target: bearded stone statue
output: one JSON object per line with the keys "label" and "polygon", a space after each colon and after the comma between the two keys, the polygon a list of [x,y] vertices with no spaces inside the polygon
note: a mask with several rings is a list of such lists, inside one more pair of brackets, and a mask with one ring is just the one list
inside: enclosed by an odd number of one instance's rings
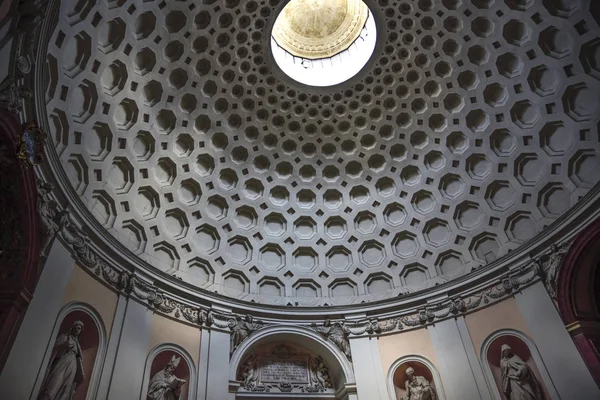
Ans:
{"label": "bearded stone statue", "polygon": [[438,397],[434,388],[431,384],[425,377],[421,376],[415,376],[414,370],[412,367],[408,367],[406,371],[407,377],[408,378],[405,383],[405,387],[406,393],[403,400],[437,400]]}

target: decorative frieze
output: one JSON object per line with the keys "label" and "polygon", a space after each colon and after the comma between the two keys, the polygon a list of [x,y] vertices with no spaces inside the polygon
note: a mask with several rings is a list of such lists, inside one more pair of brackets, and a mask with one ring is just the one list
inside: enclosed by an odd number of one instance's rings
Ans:
{"label": "decorative frieze", "polygon": [[[46,234],[50,236],[58,234],[71,249],[76,260],[109,286],[136,299],[145,303],[159,313],[201,327],[227,329],[232,333],[230,350],[232,352],[253,333],[276,322],[255,322],[250,314],[243,316],[236,313],[226,314],[214,311],[206,306],[180,300],[165,290],[120,266],[107,262],[91,243],[89,236],[80,228],[72,214],[65,210],[61,209],[51,194],[52,185],[41,183],[39,187],[39,202],[38,209],[46,227]],[[320,325],[312,323],[311,328],[332,342],[351,360],[349,341],[350,336],[377,335],[422,327],[444,319],[468,313],[513,295],[539,279],[543,279],[550,291],[559,269],[569,244],[565,243],[558,246],[553,246],[548,254],[536,258],[514,270],[510,270],[496,277],[482,288],[459,295],[424,304],[398,309],[396,315],[387,314],[379,319],[375,314],[359,320],[336,321],[326,320]],[[294,321],[293,317],[281,320],[281,324],[305,325]]]}

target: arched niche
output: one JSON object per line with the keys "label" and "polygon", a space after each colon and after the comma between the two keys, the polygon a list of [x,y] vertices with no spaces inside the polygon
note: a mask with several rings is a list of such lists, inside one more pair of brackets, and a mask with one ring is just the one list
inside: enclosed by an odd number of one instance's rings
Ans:
{"label": "arched niche", "polygon": [[[57,391],[65,390],[70,379],[64,378],[65,375],[76,379],[80,379],[78,368],[73,362],[66,358],[64,348],[68,346],[78,353],[76,345],[73,344],[73,339],[69,340],[69,335],[76,323],[82,322],[82,331],[78,338],[79,346],[81,350],[81,369],[83,373],[83,379],[77,384],[72,384],[70,388],[76,388],[72,400],[95,400],[106,349],[106,339],[105,328],[99,315],[93,307],[84,303],[74,302],[68,304],[60,311],[47,348],[34,389],[34,399],[44,400]],[[64,370],[65,366],[71,372],[67,374],[59,372],[60,367]]]}
{"label": "arched niche", "polygon": [[[324,339],[317,333],[305,327],[291,326],[272,326],[257,331],[239,346],[232,355],[230,363],[229,379],[230,392],[236,392],[236,398],[244,398],[248,396],[256,399],[258,394],[246,391],[242,387],[242,378],[240,374],[248,360],[253,356],[281,344],[286,344],[295,349],[299,349],[307,354],[319,355],[326,366],[332,383],[333,391],[312,393],[311,398],[318,399],[355,399],[355,380],[352,365],[342,352],[332,343]],[[270,399],[275,395],[282,398],[298,396],[298,392],[278,392],[276,388],[273,393],[269,393]]]}
{"label": "arched niche", "polygon": [[480,356],[487,382],[496,400],[508,400],[503,391],[501,364],[501,351],[503,345],[509,345],[513,353],[520,358],[528,367],[539,384],[540,390],[543,400],[559,399],[558,394],[546,369],[542,359],[535,345],[531,339],[522,333],[515,330],[508,329],[498,331],[489,336],[483,343]]}
{"label": "arched niche", "polygon": [[433,364],[427,359],[418,355],[408,355],[397,360],[391,365],[388,374],[388,388],[391,400],[402,400],[406,394],[406,383],[408,379],[406,371],[409,367],[414,369],[414,376],[425,378],[433,388],[439,400],[445,400],[441,379],[437,370]]}
{"label": "arched niche", "polygon": [[[186,383],[177,384],[177,381],[172,383],[174,393],[179,393],[174,397],[180,400],[190,400],[194,399],[194,393],[193,391],[196,386],[196,378],[197,374],[193,360],[189,354],[181,347],[172,343],[166,343],[155,346],[149,353],[145,365],[143,382],[140,399],[145,400],[154,398],[149,395],[150,385],[156,386],[153,381],[170,379],[164,375],[164,371],[171,363],[175,363],[172,375],[178,379],[184,380]],[[171,378],[170,381],[176,381]]]}
{"label": "arched niche", "polygon": [[564,258],[557,280],[557,303],[562,318],[575,344],[597,384],[600,385],[600,219],[597,219],[578,235],[574,240]]}

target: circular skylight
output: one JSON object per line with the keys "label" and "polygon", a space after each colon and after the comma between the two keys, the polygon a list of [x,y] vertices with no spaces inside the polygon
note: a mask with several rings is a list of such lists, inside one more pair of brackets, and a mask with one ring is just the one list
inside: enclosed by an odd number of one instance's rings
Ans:
{"label": "circular skylight", "polygon": [[344,82],[357,74],[365,65],[373,53],[376,42],[376,28],[373,16],[367,6],[361,0],[292,0],[282,11],[275,22],[271,37],[271,50],[275,61],[282,71],[296,81],[311,86],[331,86]]}

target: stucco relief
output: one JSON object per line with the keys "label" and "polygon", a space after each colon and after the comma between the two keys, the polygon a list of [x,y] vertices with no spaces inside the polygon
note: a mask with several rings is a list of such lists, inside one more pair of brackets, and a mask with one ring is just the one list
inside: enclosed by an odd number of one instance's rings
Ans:
{"label": "stucco relief", "polygon": [[241,386],[243,390],[254,392],[273,392],[294,393],[331,392],[334,387],[329,373],[329,369],[321,355],[315,355],[304,349],[283,343],[275,345],[264,347],[247,357],[238,370],[238,378],[241,382]]}

